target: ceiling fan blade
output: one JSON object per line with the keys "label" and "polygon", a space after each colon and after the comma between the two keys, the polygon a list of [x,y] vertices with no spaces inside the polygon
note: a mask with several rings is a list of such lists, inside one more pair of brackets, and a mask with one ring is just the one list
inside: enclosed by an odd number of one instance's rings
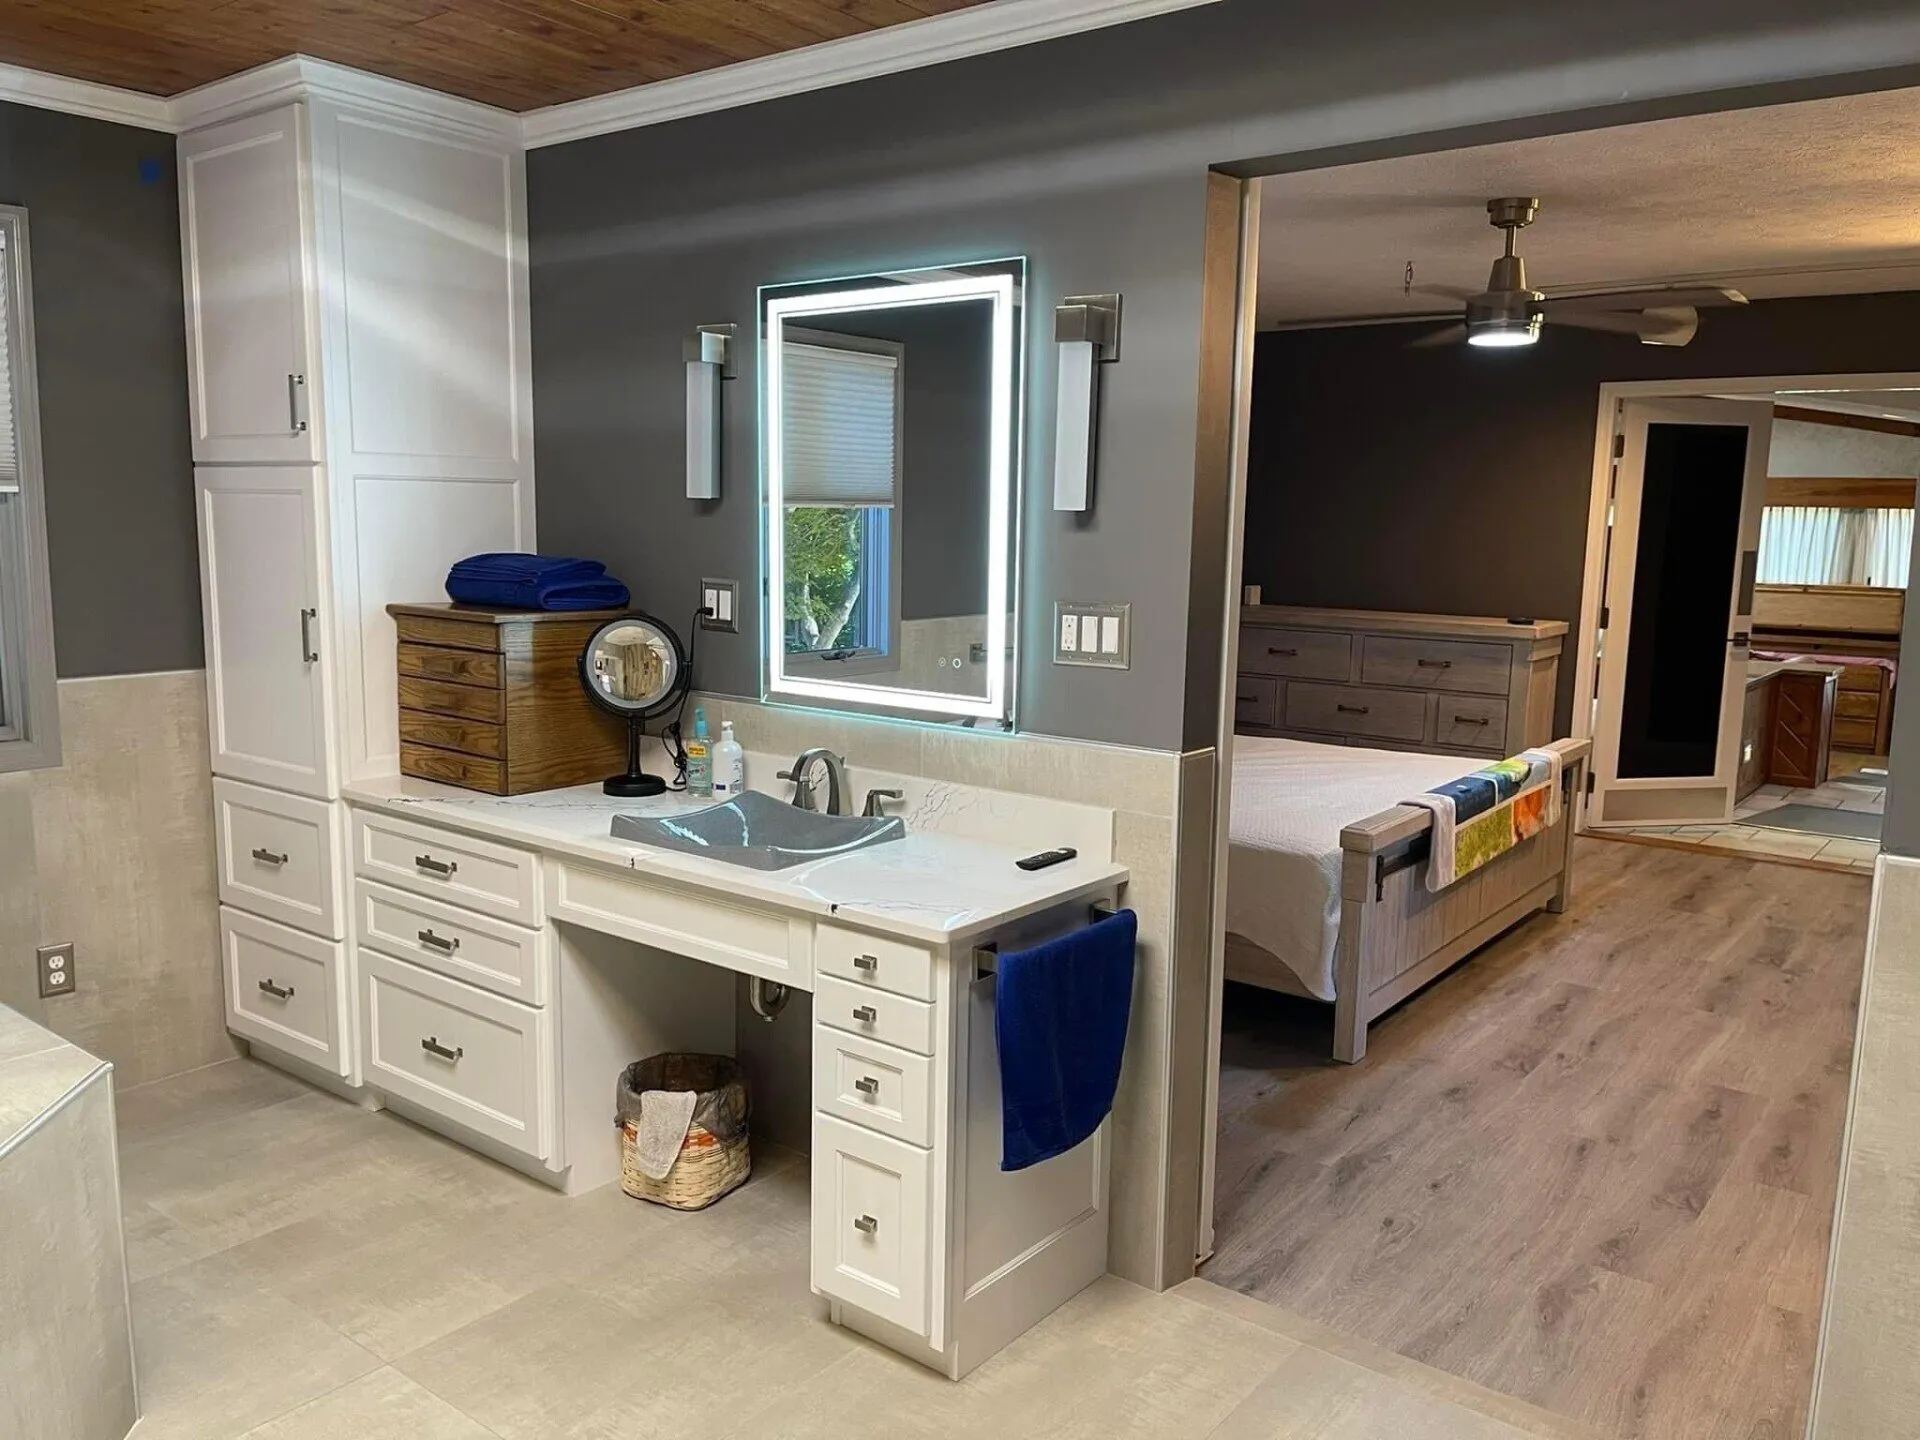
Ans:
{"label": "ceiling fan blade", "polygon": [[1586,312],[1550,311],[1544,317],[1547,323],[1591,330],[1632,335],[1647,344],[1677,347],[1687,345],[1698,331],[1698,312],[1691,307],[1675,306],[1653,308],[1635,312],[1601,311]]}
{"label": "ceiling fan blade", "polygon": [[1431,348],[1463,342],[1468,334],[1466,325],[1462,322],[1455,322],[1408,342],[1406,348]]}
{"label": "ceiling fan blade", "polygon": [[1697,287],[1689,288],[1651,289],[1626,292],[1582,294],[1550,297],[1540,303],[1544,312],[1551,319],[1566,313],[1584,313],[1610,311],[1632,311],[1747,304],[1747,298],[1739,291],[1722,287]]}

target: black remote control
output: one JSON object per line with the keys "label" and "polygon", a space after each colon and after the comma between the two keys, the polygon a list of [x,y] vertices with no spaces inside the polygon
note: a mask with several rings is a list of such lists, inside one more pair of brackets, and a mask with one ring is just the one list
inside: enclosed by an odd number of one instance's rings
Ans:
{"label": "black remote control", "polygon": [[1037,871],[1076,858],[1078,851],[1070,846],[1041,852],[1015,861],[1017,867],[1025,871]]}

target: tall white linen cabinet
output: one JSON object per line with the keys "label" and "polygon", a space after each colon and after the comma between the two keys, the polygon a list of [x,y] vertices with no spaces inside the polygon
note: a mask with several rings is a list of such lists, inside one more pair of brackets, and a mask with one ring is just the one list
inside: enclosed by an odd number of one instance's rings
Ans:
{"label": "tall white linen cabinet", "polygon": [[440,597],[447,567],[471,552],[534,549],[524,161],[512,116],[297,58],[195,92],[195,122],[178,140],[187,342],[228,1028],[262,1056],[339,1089],[361,1086],[354,958],[346,893],[348,830],[342,785],[398,772],[395,639],[386,604]]}

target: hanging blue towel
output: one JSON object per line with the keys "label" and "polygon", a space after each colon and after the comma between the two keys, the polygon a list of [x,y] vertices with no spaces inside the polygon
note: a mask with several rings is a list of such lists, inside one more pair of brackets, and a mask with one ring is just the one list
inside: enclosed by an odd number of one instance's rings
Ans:
{"label": "hanging blue towel", "polygon": [[1062,938],[1000,957],[996,995],[996,1025],[1003,1112],[1002,1171],[1017,1171],[1067,1152],[1092,1135],[1113,1107],[1129,1021],[1134,976],[1137,917],[1126,909]]}
{"label": "hanging blue towel", "polygon": [[449,572],[445,589],[455,602],[504,608],[567,611],[626,607],[630,602],[630,591],[620,580],[607,575],[603,563],[589,560],[515,553],[489,553],[469,557],[456,563]]}

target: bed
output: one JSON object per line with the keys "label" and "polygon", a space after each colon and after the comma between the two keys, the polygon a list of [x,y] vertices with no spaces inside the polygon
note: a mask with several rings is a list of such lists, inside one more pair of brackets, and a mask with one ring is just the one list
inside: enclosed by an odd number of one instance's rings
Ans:
{"label": "bed", "polygon": [[1565,796],[1560,821],[1436,894],[1426,888],[1424,863],[1431,813],[1401,800],[1476,769],[1472,758],[1332,745],[1278,737],[1239,736],[1234,747],[1227,917],[1226,978],[1334,1004],[1334,1058],[1352,1064],[1364,1057],[1368,1023],[1531,913],[1563,910],[1570,891],[1574,798],[1583,787],[1588,741],[1557,740]]}

